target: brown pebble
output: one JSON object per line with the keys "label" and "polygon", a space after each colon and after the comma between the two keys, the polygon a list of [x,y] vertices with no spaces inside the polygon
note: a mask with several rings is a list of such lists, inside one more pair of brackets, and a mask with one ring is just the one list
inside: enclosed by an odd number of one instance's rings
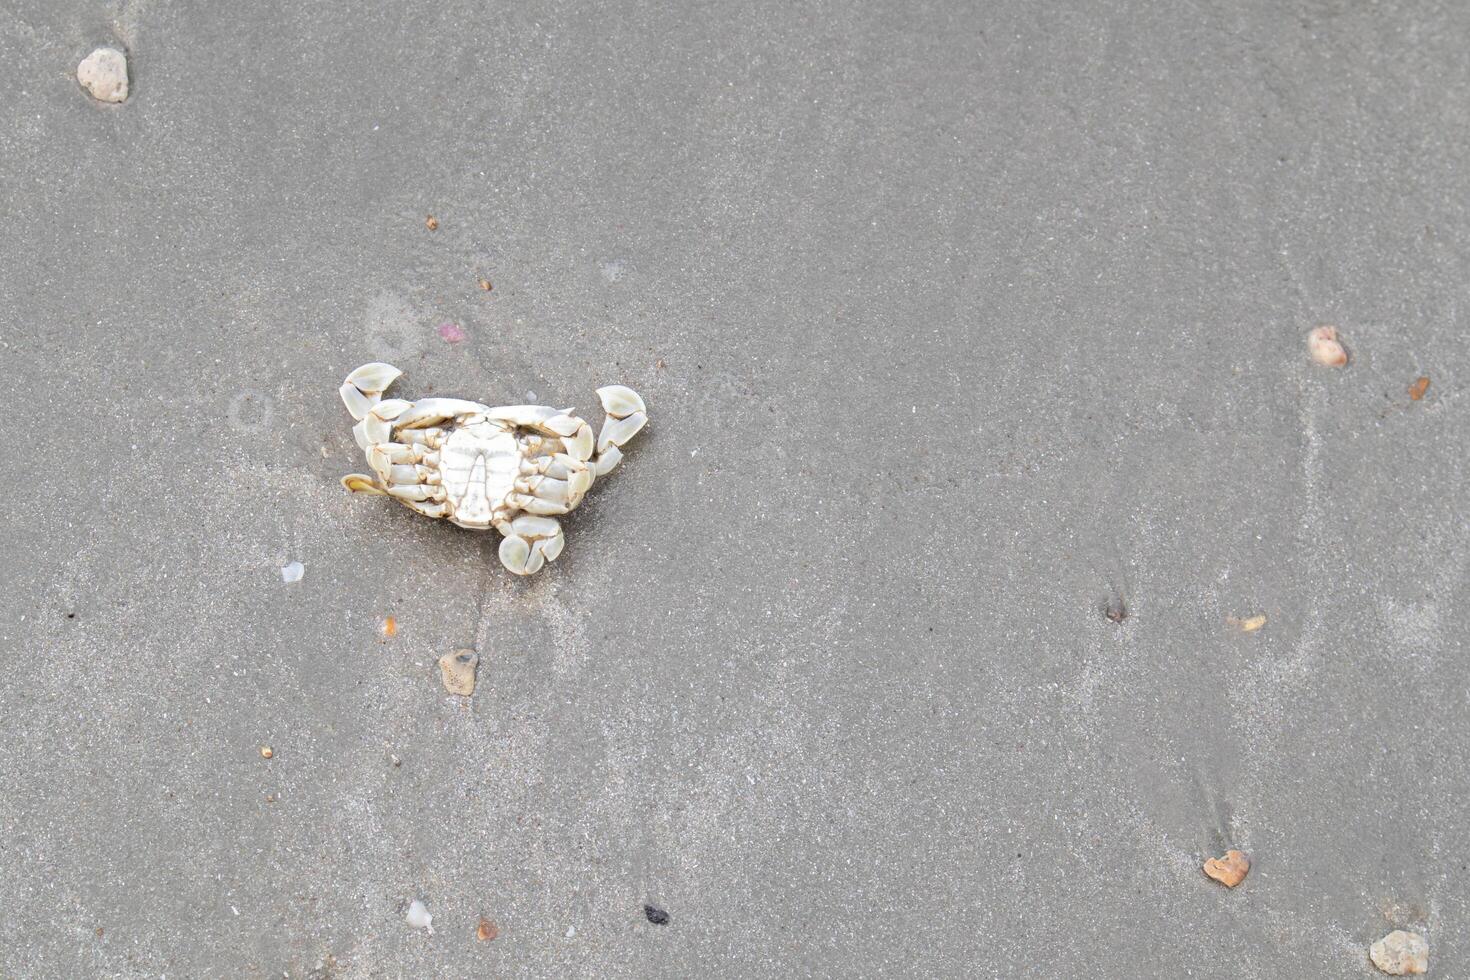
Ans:
{"label": "brown pebble", "polygon": [[273,749],[269,746],[261,746],[260,751],[261,758],[270,759],[273,757]]}
{"label": "brown pebble", "polygon": [[1316,328],[1308,334],[1309,351],[1314,361],[1325,366],[1342,367],[1348,363],[1348,354],[1339,339],[1337,329],[1332,326],[1324,325]]}
{"label": "brown pebble", "polygon": [[1419,376],[1410,386],[1408,390],[1410,399],[1416,402],[1423,399],[1430,385],[1430,380],[1428,376]]}
{"label": "brown pebble", "polygon": [[477,281],[479,288],[484,291],[488,292],[493,290],[493,285],[490,280],[483,278],[479,278]]}
{"label": "brown pebble", "polygon": [[1242,851],[1232,849],[1227,851],[1223,858],[1212,858],[1203,863],[1204,874],[1230,888],[1238,886],[1246,877],[1250,869],[1250,861]]}
{"label": "brown pebble", "polygon": [[498,928],[494,922],[482,917],[479,921],[476,931],[476,939],[484,943],[498,938],[499,932]]}
{"label": "brown pebble", "polygon": [[95,935],[99,938],[103,937],[104,933],[104,929],[101,927],[97,927],[95,930]]}
{"label": "brown pebble", "polygon": [[438,229],[439,225],[438,219],[432,215],[426,216],[425,225],[429,231],[435,231]]}

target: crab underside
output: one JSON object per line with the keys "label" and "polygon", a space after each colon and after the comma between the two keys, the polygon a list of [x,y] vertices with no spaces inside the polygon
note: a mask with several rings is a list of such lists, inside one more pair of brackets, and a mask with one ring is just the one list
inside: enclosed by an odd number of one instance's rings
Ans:
{"label": "crab underside", "polygon": [[530,575],[560,554],[565,540],[557,517],[575,509],[595,480],[619,465],[622,447],[648,422],[644,403],[634,390],[617,384],[597,389],[607,417],[595,441],[589,424],[567,411],[538,405],[492,406],[463,399],[431,398],[414,401],[381,397],[402,372],[390,365],[374,361],[350,373],[338,393],[358,424],[352,430],[368,461],[373,475],[351,474],[341,481],[350,492],[390,496],[416,512],[473,529],[497,528],[504,536],[499,551],[502,562],[515,574]]}

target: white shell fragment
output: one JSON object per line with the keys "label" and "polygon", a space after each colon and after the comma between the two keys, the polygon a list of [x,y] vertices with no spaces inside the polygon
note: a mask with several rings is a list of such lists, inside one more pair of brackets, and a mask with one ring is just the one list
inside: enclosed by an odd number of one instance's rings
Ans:
{"label": "white shell fragment", "polygon": [[622,449],[648,422],[644,400],[629,387],[614,384],[597,390],[607,416],[599,436],[572,410],[540,405],[493,406],[457,398],[383,399],[384,392],[403,373],[388,363],[374,362],[353,370],[339,390],[339,397],[357,423],[352,431],[372,473],[343,476],[342,485],[351,493],[389,497],[427,517],[447,519],[464,528],[482,530],[494,527],[503,536],[498,555],[509,572],[530,576],[563,553],[565,537],[558,518],[577,508],[598,477],[607,475],[623,458]]}
{"label": "white shell fragment", "polygon": [[301,581],[304,576],[304,565],[298,561],[291,561],[280,569],[283,582],[289,584]]}
{"label": "white shell fragment", "polygon": [[409,926],[415,929],[425,929],[431,935],[435,934],[432,925],[432,916],[423,902],[416,899],[411,902],[405,915],[405,920]]}
{"label": "white shell fragment", "polygon": [[1316,328],[1308,334],[1308,349],[1313,360],[1318,364],[1331,367],[1342,367],[1347,365],[1349,359],[1346,351],[1339,339],[1337,329],[1332,326],[1324,325]]}
{"label": "white shell fragment", "polygon": [[124,53],[114,48],[103,47],[94,50],[79,63],[76,74],[78,83],[97,101],[112,103],[120,103],[126,100],[129,94],[127,61]]}
{"label": "white shell fragment", "polygon": [[1428,957],[1429,951],[1427,941],[1418,933],[1402,930],[1395,930],[1370,946],[1370,958],[1375,967],[1383,973],[1394,976],[1419,975],[1427,974],[1429,968]]}

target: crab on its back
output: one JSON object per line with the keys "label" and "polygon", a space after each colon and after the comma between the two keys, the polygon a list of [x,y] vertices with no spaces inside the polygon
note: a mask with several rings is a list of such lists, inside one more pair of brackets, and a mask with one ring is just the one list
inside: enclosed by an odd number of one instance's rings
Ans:
{"label": "crab on its back", "polygon": [[608,417],[595,443],[589,425],[569,412],[543,406],[490,406],[462,399],[430,398],[415,402],[381,397],[401,372],[387,364],[369,363],[352,372],[338,392],[358,424],[353,431],[375,475],[350,474],[341,482],[351,492],[390,496],[419,513],[474,529],[496,528],[505,536],[499,550],[502,562],[515,574],[532,574],[560,554],[565,541],[556,517],[575,509],[596,478],[608,474],[622,458],[621,448],[648,422],[643,400],[628,387],[612,385],[597,390]]}
{"label": "crab on its back", "polygon": [[452,507],[448,518],[459,526],[482,529],[491,526],[495,510],[504,508],[512,491],[523,459],[520,446],[511,428],[503,424],[481,419],[468,422],[450,433],[440,452],[440,472],[447,503]]}

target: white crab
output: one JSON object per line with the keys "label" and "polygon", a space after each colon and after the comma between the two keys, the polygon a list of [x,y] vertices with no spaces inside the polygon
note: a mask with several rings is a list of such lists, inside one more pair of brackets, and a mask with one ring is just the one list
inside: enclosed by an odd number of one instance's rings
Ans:
{"label": "white crab", "polygon": [[567,410],[531,405],[493,407],[456,398],[382,399],[383,392],[403,373],[391,365],[374,361],[351,372],[338,392],[351,415],[360,422],[352,430],[375,476],[352,474],[341,479],[347,491],[390,496],[416,512],[473,529],[495,528],[503,535],[498,554],[506,568],[517,575],[531,575],[562,552],[565,537],[555,515],[567,514],[579,504],[596,477],[608,474],[622,458],[621,448],[648,422],[641,396],[629,388],[614,384],[597,390],[607,417],[595,443],[590,425]]}

